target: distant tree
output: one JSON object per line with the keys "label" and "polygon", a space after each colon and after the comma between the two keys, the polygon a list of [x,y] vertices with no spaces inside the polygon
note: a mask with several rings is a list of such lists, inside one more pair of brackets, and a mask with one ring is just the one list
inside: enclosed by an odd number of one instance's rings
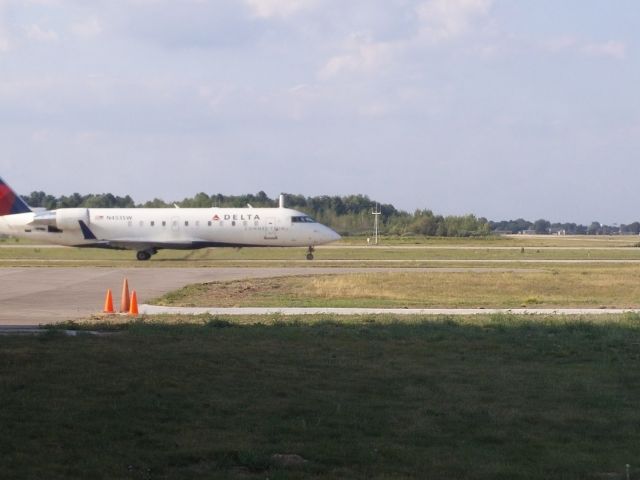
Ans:
{"label": "distant tree", "polygon": [[187,208],[205,208],[212,207],[213,202],[211,198],[205,192],[200,192],[192,198],[187,198],[178,203],[180,207]]}
{"label": "distant tree", "polygon": [[586,235],[588,230],[588,228],[584,225],[577,225],[575,233],[577,234]]}
{"label": "distant tree", "polygon": [[509,231],[514,234],[532,228],[533,223],[525,220],[521,218],[514,220],[503,221],[497,222],[490,222],[491,230]]}
{"label": "distant tree", "polygon": [[592,235],[596,235],[601,233],[601,225],[599,222],[595,221],[590,224],[587,230],[587,234]]}
{"label": "distant tree", "polygon": [[413,233],[431,236],[435,236],[442,221],[442,219],[435,216],[431,210],[417,210],[414,214],[414,219],[409,228]]}
{"label": "distant tree", "polygon": [[543,219],[539,219],[534,222],[533,227],[535,231],[536,234],[548,234],[550,229],[551,225],[549,221]]}
{"label": "distant tree", "polygon": [[171,206],[168,204],[163,200],[156,198],[153,199],[153,200],[145,202],[144,204],[140,205],[141,207],[146,208],[166,208]]}
{"label": "distant tree", "polygon": [[[302,195],[286,194],[286,204],[291,208],[307,208],[307,198]],[[265,201],[270,200],[265,194]],[[258,192],[263,194],[265,192]]]}
{"label": "distant tree", "polygon": [[35,191],[30,194],[22,197],[29,206],[37,208],[45,208],[51,210],[57,208],[57,199],[51,195],[48,195],[41,191]]}
{"label": "distant tree", "polygon": [[[285,202],[286,206],[306,213],[343,234],[370,234],[373,226],[372,209],[377,206],[381,211],[380,224],[382,233],[399,235],[416,234],[435,236],[458,236],[487,235],[493,230],[507,231],[515,233],[532,228],[539,233],[548,233],[551,227],[558,230],[565,230],[568,234],[640,233],[640,222],[619,226],[603,226],[594,221],[589,227],[573,223],[552,223],[542,218],[533,223],[521,218],[514,220],[490,221],[483,217],[478,218],[473,215],[449,216],[438,215],[428,209],[419,209],[411,213],[396,209],[393,205],[381,203],[362,194],[306,197],[298,194],[287,194]],[[278,201],[269,197],[263,190],[255,194],[227,195],[216,193],[209,195],[203,192],[177,202],[155,198],[137,206],[129,195],[122,197],[108,193],[83,195],[76,193],[69,196],[55,197],[39,190],[23,197],[30,206],[50,209],[76,207],[134,207],[159,208],[171,207],[175,203],[183,207],[245,207],[248,203],[257,208],[277,206]]]}

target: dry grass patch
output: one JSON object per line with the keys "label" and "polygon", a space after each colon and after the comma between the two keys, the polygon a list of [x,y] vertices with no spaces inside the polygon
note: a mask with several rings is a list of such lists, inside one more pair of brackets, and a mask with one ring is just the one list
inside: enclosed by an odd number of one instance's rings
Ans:
{"label": "dry grass patch", "polygon": [[523,306],[556,307],[609,307],[630,308],[640,305],[640,269],[631,265],[617,268],[605,267],[568,268],[545,271],[499,272],[395,272],[274,278],[212,283],[189,286],[158,299],[156,304],[181,306],[265,306],[412,307],[494,307],[515,308]]}

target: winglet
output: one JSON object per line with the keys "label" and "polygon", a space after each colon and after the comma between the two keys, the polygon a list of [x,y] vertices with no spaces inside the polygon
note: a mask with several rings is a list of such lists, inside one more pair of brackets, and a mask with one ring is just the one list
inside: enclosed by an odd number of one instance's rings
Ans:
{"label": "winglet", "polygon": [[28,213],[32,211],[20,196],[18,195],[0,178],[0,216],[11,215],[15,214]]}
{"label": "winglet", "polygon": [[96,236],[93,233],[85,223],[83,220],[79,220],[79,223],[85,240],[97,240]]}

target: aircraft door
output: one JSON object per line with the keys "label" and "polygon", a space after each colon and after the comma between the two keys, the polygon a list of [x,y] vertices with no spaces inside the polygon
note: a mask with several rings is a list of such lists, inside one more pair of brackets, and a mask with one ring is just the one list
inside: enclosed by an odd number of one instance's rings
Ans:
{"label": "aircraft door", "polygon": [[276,218],[272,217],[266,219],[266,229],[264,239],[269,240],[273,240],[278,239],[278,232],[277,234],[278,229],[276,223]]}
{"label": "aircraft door", "polygon": [[171,226],[172,236],[177,237],[179,236],[180,228],[180,218],[178,217],[172,217],[171,220]]}

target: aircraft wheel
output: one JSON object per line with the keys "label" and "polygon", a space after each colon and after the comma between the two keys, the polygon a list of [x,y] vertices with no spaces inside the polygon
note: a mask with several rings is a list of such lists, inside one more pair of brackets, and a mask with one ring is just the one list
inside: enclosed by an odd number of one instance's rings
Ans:
{"label": "aircraft wheel", "polygon": [[306,256],[307,261],[308,260],[312,260],[314,259],[314,255],[312,253],[308,253]]}
{"label": "aircraft wheel", "polygon": [[145,251],[138,251],[136,256],[138,260],[143,261],[149,260],[151,258],[151,254],[149,252]]}

